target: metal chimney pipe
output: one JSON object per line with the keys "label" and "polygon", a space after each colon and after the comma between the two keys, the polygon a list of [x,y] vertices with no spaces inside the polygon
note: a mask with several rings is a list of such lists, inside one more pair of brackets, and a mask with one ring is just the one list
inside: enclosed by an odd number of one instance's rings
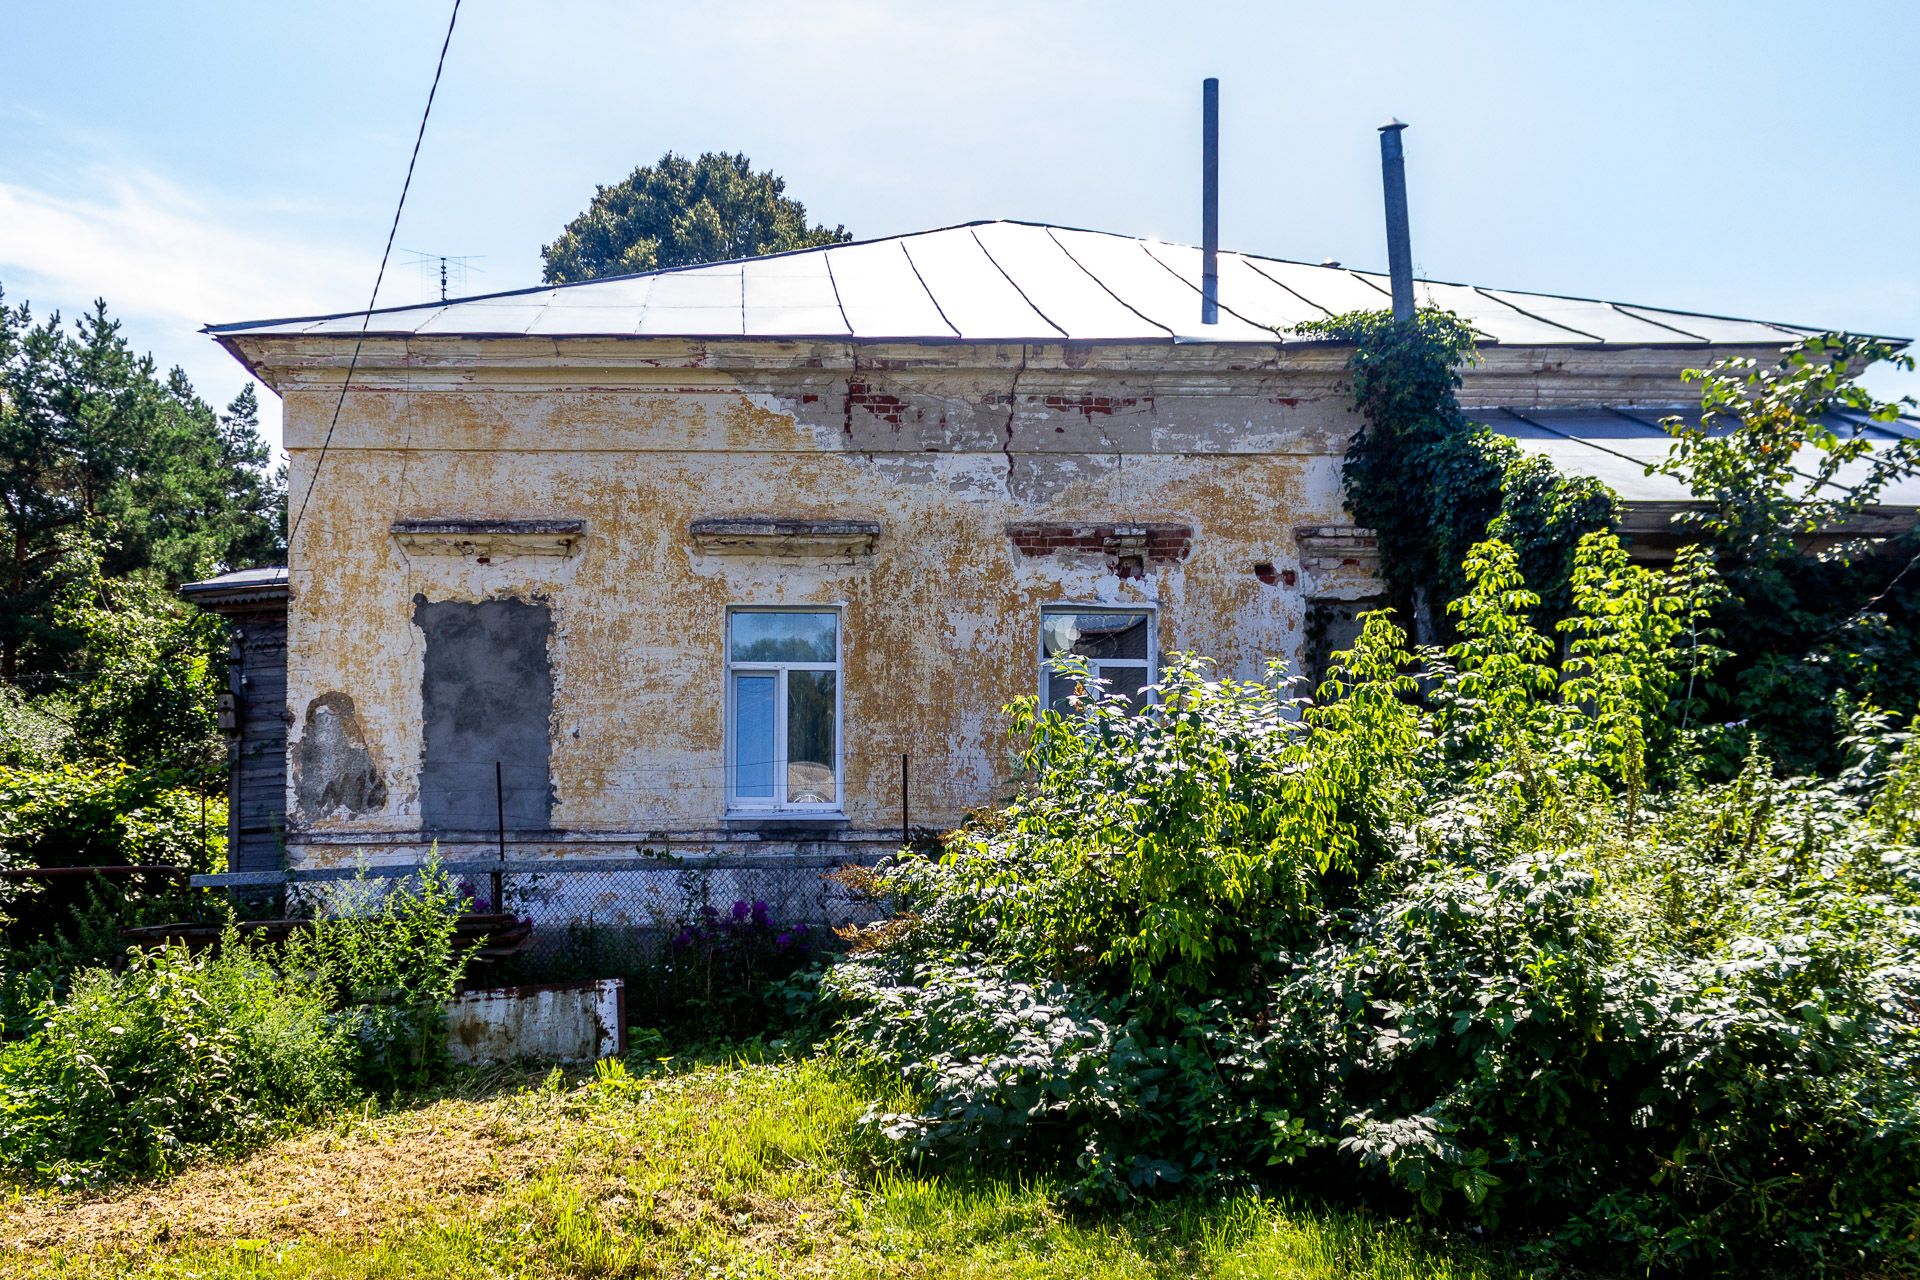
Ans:
{"label": "metal chimney pipe", "polygon": [[1413,318],[1415,309],[1404,160],[1401,133],[1408,125],[1391,118],[1387,123],[1379,127],[1393,316],[1396,322],[1407,322]]}
{"label": "metal chimney pipe", "polygon": [[1218,243],[1219,109],[1219,79],[1210,77],[1203,81],[1203,254],[1201,320],[1204,325],[1218,324],[1218,284],[1217,267]]}

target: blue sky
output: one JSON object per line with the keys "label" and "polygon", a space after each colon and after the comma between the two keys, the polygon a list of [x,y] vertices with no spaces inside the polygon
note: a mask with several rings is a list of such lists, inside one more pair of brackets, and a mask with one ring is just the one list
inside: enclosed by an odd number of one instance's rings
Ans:
{"label": "blue sky", "polygon": [[[1920,337],[1912,61],[1920,45],[1920,4],[1906,3],[1396,4],[876,3],[530,4],[465,0],[397,245],[471,258],[470,293],[536,284],[540,249],[605,184],[668,151],[740,150],[783,176],[814,217],[864,238],[998,216],[1197,241],[1199,80],[1223,79],[1223,245],[1251,252],[1384,268],[1375,126],[1391,115],[1406,120],[1415,263],[1431,277]],[[70,314],[103,294],[138,347],[185,368],[208,396],[224,403],[245,375],[196,330],[201,323],[360,307],[370,287],[447,17],[447,3],[76,5],[0,0],[8,72],[0,82],[0,280],[9,301]],[[381,303],[413,302],[433,285],[397,251]],[[1920,393],[1920,379],[1881,373],[1870,381],[1882,393]]]}

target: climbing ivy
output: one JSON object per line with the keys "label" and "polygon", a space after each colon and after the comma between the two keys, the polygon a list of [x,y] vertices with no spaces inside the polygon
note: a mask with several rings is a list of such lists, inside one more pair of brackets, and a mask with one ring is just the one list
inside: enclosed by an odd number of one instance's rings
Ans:
{"label": "climbing ivy", "polygon": [[1514,547],[1526,579],[1541,597],[1541,620],[1551,625],[1571,612],[1573,552],[1583,534],[1612,527],[1618,500],[1597,479],[1561,476],[1546,459],[1525,453],[1514,442],[1467,417],[1457,400],[1461,369],[1475,360],[1472,329],[1452,312],[1425,307],[1403,324],[1384,311],[1354,312],[1299,326],[1297,335],[1351,343],[1352,408],[1364,417],[1347,450],[1342,473],[1348,509],[1358,523],[1376,531],[1389,606],[1444,641],[1452,630],[1444,605],[1466,593],[1465,562],[1473,545],[1492,535]]}

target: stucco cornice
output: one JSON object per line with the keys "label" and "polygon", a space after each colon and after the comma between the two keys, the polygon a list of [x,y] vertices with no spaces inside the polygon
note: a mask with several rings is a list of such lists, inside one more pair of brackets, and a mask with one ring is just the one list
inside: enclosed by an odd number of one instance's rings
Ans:
{"label": "stucco cornice", "polygon": [[[1324,388],[1341,381],[1350,348],[1333,343],[1219,344],[1181,343],[857,343],[835,340],[697,340],[662,338],[371,337],[354,358],[354,343],[340,337],[273,336],[224,337],[221,342],[266,384],[281,393],[339,388],[351,363],[353,386],[369,390],[426,392],[471,389],[537,392],[590,390],[780,392],[857,375],[902,382],[972,375],[1083,382],[1107,378],[1152,379],[1162,394],[1271,392],[1274,380],[1297,380]],[[1730,355],[1770,358],[1777,350],[1680,345],[1488,346],[1465,374],[1461,400],[1468,405],[1677,404],[1689,398],[1681,372]]]}

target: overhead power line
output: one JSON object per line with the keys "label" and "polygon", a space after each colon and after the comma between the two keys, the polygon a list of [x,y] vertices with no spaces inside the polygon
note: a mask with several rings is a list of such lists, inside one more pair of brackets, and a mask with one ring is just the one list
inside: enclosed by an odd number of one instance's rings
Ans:
{"label": "overhead power line", "polygon": [[290,562],[293,543],[323,466],[358,360],[388,263],[407,196],[456,23],[461,0],[454,0],[449,22],[393,219],[382,255],[375,283],[327,432],[297,513],[289,528],[288,549]]}

